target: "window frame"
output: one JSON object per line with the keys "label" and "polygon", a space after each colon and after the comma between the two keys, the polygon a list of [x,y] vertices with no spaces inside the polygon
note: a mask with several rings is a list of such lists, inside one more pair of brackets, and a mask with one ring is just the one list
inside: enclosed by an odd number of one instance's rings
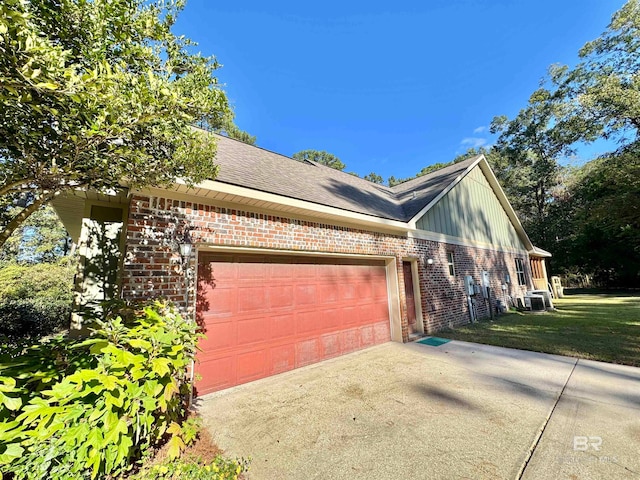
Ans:
{"label": "window frame", "polygon": [[449,276],[455,276],[456,272],[455,263],[455,252],[451,250],[447,251],[447,262],[449,274]]}
{"label": "window frame", "polygon": [[515,260],[515,264],[516,274],[518,282],[518,285],[522,286],[526,286],[526,273],[525,269],[524,260],[521,258],[516,258]]}

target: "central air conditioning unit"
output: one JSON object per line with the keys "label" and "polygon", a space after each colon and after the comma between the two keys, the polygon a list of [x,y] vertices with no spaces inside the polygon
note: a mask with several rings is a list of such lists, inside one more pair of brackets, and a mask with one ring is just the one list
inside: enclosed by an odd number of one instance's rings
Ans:
{"label": "central air conditioning unit", "polygon": [[552,301],[552,297],[549,291],[547,290],[532,290],[526,292],[526,295],[532,295],[543,296],[545,305],[546,310],[554,310],[554,307]]}
{"label": "central air conditioning unit", "polygon": [[545,312],[546,310],[545,303],[543,295],[538,295],[526,293],[528,294],[524,296],[524,303],[526,308],[532,312]]}

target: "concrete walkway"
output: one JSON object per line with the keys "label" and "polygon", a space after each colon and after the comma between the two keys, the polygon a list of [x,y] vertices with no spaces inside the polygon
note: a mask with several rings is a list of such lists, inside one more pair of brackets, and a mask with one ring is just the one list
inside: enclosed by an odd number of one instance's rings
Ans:
{"label": "concrete walkway", "polygon": [[557,356],[454,341],[437,347],[423,345],[390,343],[211,395],[198,400],[198,408],[215,441],[230,456],[252,457],[248,479],[499,479],[609,479],[640,478],[640,369]]}

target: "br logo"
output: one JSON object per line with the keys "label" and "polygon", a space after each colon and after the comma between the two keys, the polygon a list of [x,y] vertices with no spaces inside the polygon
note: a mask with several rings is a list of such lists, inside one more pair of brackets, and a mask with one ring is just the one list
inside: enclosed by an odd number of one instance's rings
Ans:
{"label": "br logo", "polygon": [[573,447],[574,451],[586,451],[590,449],[594,450],[599,451],[601,447],[603,441],[601,437],[597,436],[574,436],[573,441]]}

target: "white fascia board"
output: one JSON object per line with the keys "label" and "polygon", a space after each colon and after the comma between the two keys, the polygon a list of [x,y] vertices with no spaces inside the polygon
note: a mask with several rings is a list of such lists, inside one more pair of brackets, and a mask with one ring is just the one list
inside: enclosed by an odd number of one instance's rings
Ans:
{"label": "white fascia board", "polygon": [[544,257],[548,258],[553,257],[551,253],[545,250],[535,246],[529,251],[530,256],[531,255],[537,257]]}
{"label": "white fascia board", "polygon": [[439,194],[430,202],[417,213],[414,217],[409,220],[408,224],[411,229],[416,229],[417,221],[423,216],[441,199],[450,191],[474,168],[484,159],[484,155],[482,155],[474,162],[463,172],[457,177]]}
{"label": "white fascia board", "polygon": [[[326,216],[316,218],[319,223],[326,223],[322,221],[328,217],[343,222],[360,226],[366,226],[374,230],[406,232],[410,229],[407,223],[373,216],[297,199],[216,181],[207,180],[191,187],[181,179],[176,180],[179,189],[171,190],[166,190],[168,197],[173,192],[178,192],[199,198],[192,192],[198,189],[205,189],[211,191],[264,202],[277,206],[284,206],[303,210],[306,215],[313,217],[320,213]],[[251,206],[247,204],[246,208],[250,210]],[[144,194],[144,189],[139,192]]]}

